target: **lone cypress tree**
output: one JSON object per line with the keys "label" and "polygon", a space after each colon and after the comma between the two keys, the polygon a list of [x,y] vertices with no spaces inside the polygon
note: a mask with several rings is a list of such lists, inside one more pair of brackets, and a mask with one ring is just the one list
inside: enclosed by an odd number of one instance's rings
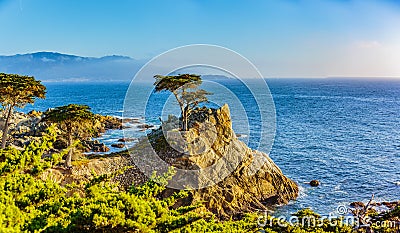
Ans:
{"label": "lone cypress tree", "polygon": [[206,96],[212,94],[202,89],[198,89],[202,82],[200,75],[190,74],[181,74],[176,76],[169,76],[155,75],[156,82],[154,83],[156,92],[169,91],[173,93],[180,107],[182,118],[182,130],[186,131],[188,128],[188,119],[194,108],[203,102],[207,102],[208,100]]}
{"label": "lone cypress tree", "polygon": [[35,102],[35,98],[39,98],[44,99],[46,92],[46,87],[33,77],[31,76],[22,76],[15,74],[10,74],[0,73],[0,101],[4,109],[5,113],[5,123],[2,131],[3,135],[2,134],[1,148],[4,149],[5,148],[8,134],[10,120],[12,116],[13,111],[15,107],[23,108],[28,103],[32,104]]}
{"label": "lone cypress tree", "polygon": [[[50,122],[57,123],[60,129],[65,129],[64,134],[67,138],[67,145],[69,148],[77,137],[76,135],[81,131],[85,124],[94,120],[94,114],[90,111],[90,107],[86,105],[70,104],[66,106],[57,107],[53,109],[50,109],[44,113],[45,115],[45,120]],[[65,166],[69,168],[72,166],[71,162],[72,160],[73,148],[70,149],[65,160]]]}

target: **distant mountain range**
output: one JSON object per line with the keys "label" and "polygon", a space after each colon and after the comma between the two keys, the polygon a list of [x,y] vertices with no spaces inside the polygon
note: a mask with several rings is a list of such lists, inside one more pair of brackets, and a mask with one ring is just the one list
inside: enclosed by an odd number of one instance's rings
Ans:
{"label": "distant mountain range", "polygon": [[[148,60],[138,60],[125,56],[116,55],[100,57],[85,57],[52,52],[35,52],[37,53],[21,54],[6,56],[0,55],[0,73],[9,73],[33,76],[37,79],[46,82],[87,82],[126,81],[131,81],[137,72]],[[227,79],[228,77],[221,75],[210,74],[201,76],[205,80],[214,81]],[[153,81],[152,76],[153,74],[149,74],[149,82]]]}
{"label": "distant mountain range", "polygon": [[69,81],[126,81],[130,80],[146,61],[144,60],[138,60],[125,56],[112,55],[98,58],[94,57],[86,57],[50,52],[35,52],[37,53],[20,54],[9,56],[0,56],[0,72],[7,73],[13,73],[33,76],[38,79],[46,82]]}

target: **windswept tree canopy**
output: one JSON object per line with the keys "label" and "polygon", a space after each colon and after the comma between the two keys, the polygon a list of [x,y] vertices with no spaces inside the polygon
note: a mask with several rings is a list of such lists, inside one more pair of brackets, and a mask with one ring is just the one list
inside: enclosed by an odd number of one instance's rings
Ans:
{"label": "windswept tree canopy", "polygon": [[33,104],[36,98],[44,99],[46,92],[46,87],[40,83],[42,82],[34,79],[36,78],[30,76],[23,76],[15,74],[10,74],[0,73],[0,101],[3,106],[24,107],[27,103]]}
{"label": "windswept tree canopy", "polygon": [[199,103],[205,102],[209,101],[206,96],[212,94],[202,89],[197,89],[202,83],[201,75],[191,74],[181,74],[176,76],[167,76],[157,75],[153,77],[157,80],[154,84],[156,92],[169,91],[173,93],[179,105],[181,110],[182,120],[182,129],[187,131],[188,127],[188,120],[190,115],[195,108]]}
{"label": "windswept tree canopy", "polygon": [[[60,129],[63,129],[63,133],[68,139],[68,147],[72,147],[74,138],[77,138],[77,136],[82,129],[91,130],[87,123],[95,120],[94,114],[90,111],[90,107],[86,105],[70,104],[66,106],[57,107],[49,110],[45,112],[45,120],[51,122],[59,124]],[[65,160],[66,167],[72,167],[71,163],[73,151],[73,148],[70,148],[69,152]]]}
{"label": "windswept tree canopy", "polygon": [[69,105],[57,107],[53,109],[51,109],[45,112],[45,119],[48,121],[56,123],[66,123],[70,122],[72,123],[90,120],[94,118],[94,114],[90,111],[90,107],[86,105],[70,104]]}
{"label": "windswept tree canopy", "polygon": [[199,89],[197,90],[183,93],[182,96],[183,100],[189,105],[193,106],[194,107],[198,105],[199,103],[206,102],[208,101],[207,96],[213,94],[202,89]]}
{"label": "windswept tree canopy", "polygon": [[155,75],[156,82],[154,84],[156,93],[157,92],[163,91],[165,90],[173,92],[177,91],[178,89],[183,87],[184,85],[188,88],[193,88],[198,86],[201,85],[202,81],[200,77],[200,75],[190,74],[179,74],[181,75],[173,76],[169,76]]}
{"label": "windswept tree canopy", "polygon": [[14,107],[24,108],[27,103],[33,104],[36,98],[40,98],[44,99],[46,92],[46,87],[33,77],[31,76],[23,76],[15,74],[10,74],[0,73],[0,102],[4,109],[5,122],[4,126],[2,130],[1,148],[4,149],[6,145],[8,134],[9,123],[11,118]]}

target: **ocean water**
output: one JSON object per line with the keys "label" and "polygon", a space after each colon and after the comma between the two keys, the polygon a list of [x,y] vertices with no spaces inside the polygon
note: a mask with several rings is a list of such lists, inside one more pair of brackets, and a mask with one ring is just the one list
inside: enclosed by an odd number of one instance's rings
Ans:
{"label": "ocean water", "polygon": [[[400,199],[400,80],[357,80],[335,79],[267,79],[276,108],[276,136],[271,150],[270,145],[261,143],[258,150],[270,152],[270,156],[288,177],[296,181],[301,186],[299,199],[277,209],[279,213],[288,214],[302,208],[309,207],[322,214],[334,213],[339,205],[348,204],[353,201],[368,201],[373,193],[377,201],[392,201]],[[48,91],[46,100],[37,100],[34,106],[27,106],[23,111],[27,112],[33,109],[44,111],[48,108],[73,103],[89,105],[95,113],[118,116],[122,116],[124,108],[124,99],[130,83],[45,83]],[[243,140],[251,147],[257,146],[253,143],[263,137],[269,137],[273,130],[264,135],[260,134],[258,111],[251,96],[240,84],[231,81],[228,85],[238,100],[215,91],[213,98],[217,106],[225,100],[230,103],[234,131],[243,135]],[[140,109],[146,101],[146,92],[138,95],[125,113],[144,122],[157,125],[159,112],[150,109],[158,109],[168,98],[168,93],[163,93],[152,97],[149,112],[144,112]],[[108,145],[123,137],[122,131],[109,131],[100,139]],[[165,111],[163,117],[168,114],[177,112],[177,105],[172,104]],[[314,179],[320,180],[321,186],[314,188],[306,183]],[[136,137],[143,136],[144,132],[136,130]],[[140,94],[143,89],[137,86],[135,91]],[[255,93],[268,98],[268,93]],[[244,107],[234,102],[240,101]],[[246,115],[240,113],[245,109]]]}

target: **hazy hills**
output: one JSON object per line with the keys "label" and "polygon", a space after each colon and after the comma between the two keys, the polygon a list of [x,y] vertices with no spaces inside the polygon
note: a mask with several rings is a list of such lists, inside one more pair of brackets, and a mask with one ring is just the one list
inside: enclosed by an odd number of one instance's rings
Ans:
{"label": "hazy hills", "polygon": [[50,52],[35,52],[37,53],[24,54],[20,54],[9,56],[0,56],[0,72],[9,73],[14,73],[34,76],[38,79],[49,82],[66,81],[126,81],[130,80],[145,62],[145,60],[136,60],[130,57],[113,55],[114,56],[106,56],[98,58],[94,57],[86,57]]}
{"label": "hazy hills", "polygon": [[[93,81],[97,82],[110,81],[131,81],[138,70],[148,61],[144,59],[138,60],[125,56],[120,56],[116,55],[100,57],[85,57],[52,52],[37,52],[26,54],[18,54],[10,56],[4,56],[0,55],[0,73],[12,73],[33,76],[37,79],[47,82],[88,82]],[[223,80],[229,78],[223,75],[209,74],[201,76],[204,80],[214,81]],[[153,82],[152,76],[159,73],[155,69],[154,74],[149,74],[149,82]],[[199,70],[197,71],[191,71],[189,72],[205,74]],[[180,72],[171,74],[177,74]]]}

